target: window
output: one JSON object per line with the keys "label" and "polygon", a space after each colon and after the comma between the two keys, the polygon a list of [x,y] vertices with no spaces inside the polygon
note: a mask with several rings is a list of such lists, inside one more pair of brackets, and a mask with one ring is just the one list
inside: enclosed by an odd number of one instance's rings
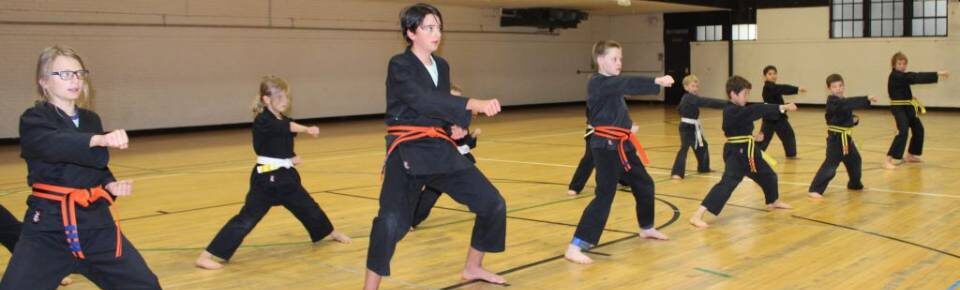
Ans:
{"label": "window", "polygon": [[731,30],[733,40],[756,40],[757,38],[756,24],[733,24]]}
{"label": "window", "polygon": [[948,24],[948,0],[830,0],[830,38],[886,37],[927,36],[943,37],[947,36]]}
{"label": "window", "polygon": [[697,41],[723,41],[723,25],[709,25],[707,26],[697,26],[696,37]]}
{"label": "window", "polygon": [[831,15],[831,34],[833,38],[841,38],[864,37],[863,22],[863,0],[833,0],[831,7],[832,12]]}
{"label": "window", "polygon": [[903,36],[904,4],[904,0],[872,0],[870,8],[870,37],[886,37]]}
{"label": "window", "polygon": [[946,36],[947,26],[947,0],[913,0],[912,36]]}

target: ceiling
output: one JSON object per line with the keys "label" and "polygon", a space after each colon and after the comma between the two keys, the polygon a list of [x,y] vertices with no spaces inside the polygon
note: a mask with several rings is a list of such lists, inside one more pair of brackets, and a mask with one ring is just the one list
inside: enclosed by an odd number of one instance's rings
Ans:
{"label": "ceiling", "polygon": [[[564,8],[584,10],[592,13],[604,15],[613,15],[657,13],[687,12],[710,11],[723,10],[724,8],[673,3],[666,1],[634,0],[622,0],[632,3],[628,6],[618,6],[618,0],[434,0],[429,3],[444,5],[452,5],[489,8],[518,8],[541,7]],[[394,2],[411,2],[408,0],[386,0]]]}

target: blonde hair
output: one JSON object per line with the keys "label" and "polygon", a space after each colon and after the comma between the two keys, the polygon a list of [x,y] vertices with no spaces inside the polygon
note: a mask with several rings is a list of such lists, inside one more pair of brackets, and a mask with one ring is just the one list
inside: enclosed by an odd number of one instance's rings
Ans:
{"label": "blonde hair", "polygon": [[696,75],[691,74],[683,78],[682,83],[683,86],[687,86],[692,83],[697,82],[695,83],[699,83],[700,81]]}
{"label": "blonde hair", "polygon": [[259,88],[259,94],[256,96],[251,109],[255,116],[256,115],[262,113],[266,107],[262,100],[262,96],[272,96],[276,90],[288,91],[289,87],[286,80],[280,77],[272,75],[268,75],[263,77],[262,76]]}
{"label": "blonde hair", "polygon": [[891,67],[894,67],[899,60],[904,60],[902,61],[908,62],[908,60],[905,54],[899,51],[892,56],[891,61]]}
{"label": "blonde hair", "polygon": [[592,57],[591,61],[594,66],[597,66],[596,59],[602,55],[606,54],[607,49],[611,48],[615,48],[622,49],[622,46],[618,42],[611,40],[603,40],[595,43],[592,50]]}
{"label": "blonde hair", "polygon": [[[50,98],[50,94],[40,85],[40,81],[47,77],[51,77],[52,70],[51,66],[57,57],[67,57],[76,60],[84,71],[86,68],[82,59],[72,48],[58,45],[54,45],[43,49],[38,59],[36,69],[36,77],[35,82],[37,86],[38,102],[48,102]],[[82,86],[79,97],[75,103],[75,105],[81,108],[88,108],[90,104],[90,97],[91,99],[89,76],[85,78],[79,78],[82,82]]]}

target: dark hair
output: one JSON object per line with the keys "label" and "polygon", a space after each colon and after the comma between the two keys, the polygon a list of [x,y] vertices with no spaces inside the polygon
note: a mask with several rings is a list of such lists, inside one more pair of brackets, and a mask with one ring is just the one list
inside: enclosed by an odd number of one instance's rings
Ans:
{"label": "dark hair", "polygon": [[826,84],[828,88],[832,83],[837,82],[844,82],[844,80],[841,75],[837,74],[830,74],[826,79]]}
{"label": "dark hair", "polygon": [[436,16],[440,23],[440,28],[442,32],[442,16],[439,10],[435,7],[431,5],[423,3],[418,3],[403,9],[400,14],[400,21],[401,31],[405,40],[409,45],[413,41],[407,36],[407,32],[415,31],[422,23],[426,17],[428,15],[432,14]]}
{"label": "dark hair", "polygon": [[778,71],[776,67],[772,65],[767,65],[763,70],[763,74],[766,75],[768,71],[772,70],[776,72],[777,71]]}
{"label": "dark hair", "polygon": [[745,89],[752,89],[752,84],[747,80],[737,75],[733,75],[726,83],[726,93],[729,98],[730,93],[739,93]]}

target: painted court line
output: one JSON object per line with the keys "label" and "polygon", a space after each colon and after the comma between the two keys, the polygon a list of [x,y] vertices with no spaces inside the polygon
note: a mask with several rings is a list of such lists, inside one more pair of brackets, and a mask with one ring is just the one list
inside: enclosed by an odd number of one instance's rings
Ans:
{"label": "painted court line", "polygon": [[[865,191],[873,191],[890,193],[905,194],[923,196],[945,198],[960,199],[960,196],[944,194],[921,192],[895,190],[878,188],[866,188]],[[487,158],[478,158],[478,160],[497,162],[545,166],[571,168],[576,168],[576,166],[572,165],[538,162],[511,160]],[[808,186],[810,184],[794,182],[778,181],[778,184],[797,186]],[[705,175],[688,175],[691,176],[718,180],[722,177]],[[671,173],[664,171],[656,171],[647,169],[650,174],[667,175]],[[834,188],[845,189],[845,187],[841,186],[832,185],[828,188]]]}

